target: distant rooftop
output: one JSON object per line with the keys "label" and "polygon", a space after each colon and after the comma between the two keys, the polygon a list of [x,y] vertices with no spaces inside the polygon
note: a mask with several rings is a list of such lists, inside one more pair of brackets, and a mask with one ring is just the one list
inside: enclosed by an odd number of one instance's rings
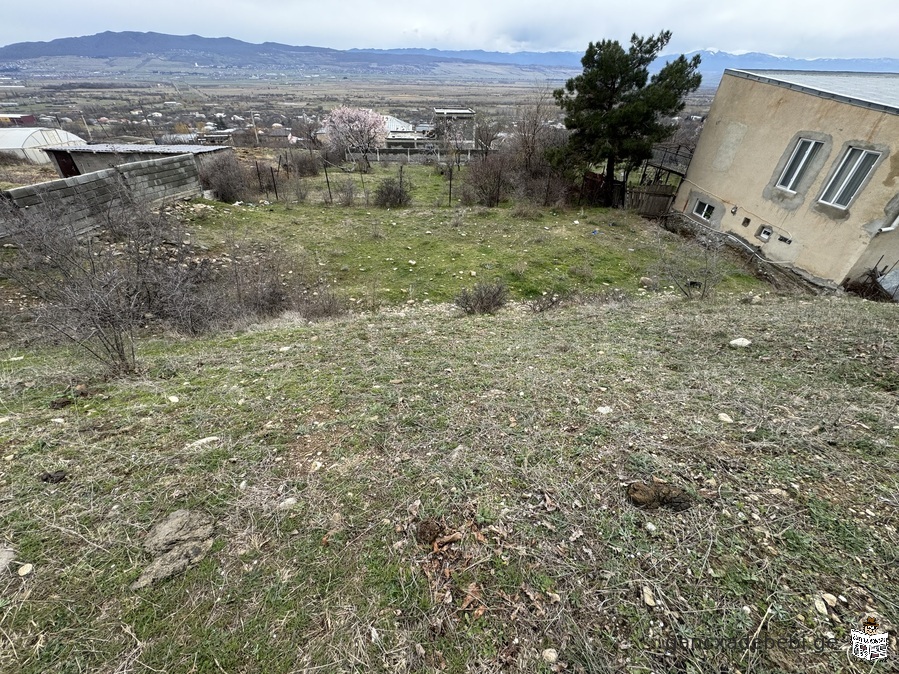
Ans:
{"label": "distant rooftop", "polygon": [[469,108],[438,108],[434,107],[434,112],[436,115],[455,116],[474,116],[475,111]]}
{"label": "distant rooftop", "polygon": [[899,73],[826,72],[816,71],[782,70],[737,70],[727,69],[724,74],[765,82],[818,96],[895,114],[899,114]]}

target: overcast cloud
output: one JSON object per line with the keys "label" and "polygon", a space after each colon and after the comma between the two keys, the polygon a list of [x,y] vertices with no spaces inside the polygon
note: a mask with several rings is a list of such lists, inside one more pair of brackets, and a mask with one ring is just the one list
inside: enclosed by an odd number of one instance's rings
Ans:
{"label": "overcast cloud", "polygon": [[504,51],[583,51],[588,42],[607,38],[625,41],[635,32],[644,36],[666,28],[674,34],[666,53],[712,48],[733,52],[756,51],[802,58],[835,57],[899,57],[899,6],[895,0],[856,0],[852,2],[829,0],[759,0],[736,3],[732,0],[654,0],[607,2],[592,0],[453,0],[446,2],[425,1],[305,0],[156,0],[139,3],[103,0],[46,0],[38,5],[17,4],[6,9],[0,27],[0,45],[86,35],[107,31],[152,31],[179,35],[196,34],[208,37],[231,37],[250,42],[276,42],[337,48],[378,48],[415,47]]}

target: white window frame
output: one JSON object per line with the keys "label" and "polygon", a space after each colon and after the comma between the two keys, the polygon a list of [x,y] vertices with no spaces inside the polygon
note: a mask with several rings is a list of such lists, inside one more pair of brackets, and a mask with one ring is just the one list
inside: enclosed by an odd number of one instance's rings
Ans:
{"label": "white window frame", "polygon": [[[810,162],[823,147],[824,143],[808,138],[800,137],[797,142],[793,152],[785,166],[781,175],[776,184],[777,187],[792,194],[796,193],[796,186],[805,174]],[[798,159],[799,164],[794,167],[794,162]]]}
{"label": "white window frame", "polygon": [[[839,165],[823,191],[818,202],[845,210],[861,190],[877,162],[881,156],[881,152],[849,146]],[[847,195],[843,194],[848,186],[857,176],[857,172],[862,169],[863,161],[869,157],[873,157],[873,161],[869,164],[864,176],[857,182],[857,186],[853,192]],[[844,173],[844,168],[852,161],[852,166]],[[830,201],[825,197],[831,192]],[[857,156],[852,156],[857,152]]]}
{"label": "white window frame", "polygon": [[701,200],[697,199],[696,203],[693,210],[693,214],[706,221],[710,221],[715,208],[714,206]]}

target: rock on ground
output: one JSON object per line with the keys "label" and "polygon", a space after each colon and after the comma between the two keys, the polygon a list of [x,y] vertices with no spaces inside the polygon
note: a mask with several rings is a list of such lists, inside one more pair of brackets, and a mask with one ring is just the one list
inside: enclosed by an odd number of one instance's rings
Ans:
{"label": "rock on ground", "polygon": [[211,548],[213,543],[213,521],[206,515],[185,510],[178,510],[153,526],[144,542],[144,549],[156,557],[144,570],[141,575],[131,586],[132,590],[140,589],[160,580],[182,572],[202,560]]}

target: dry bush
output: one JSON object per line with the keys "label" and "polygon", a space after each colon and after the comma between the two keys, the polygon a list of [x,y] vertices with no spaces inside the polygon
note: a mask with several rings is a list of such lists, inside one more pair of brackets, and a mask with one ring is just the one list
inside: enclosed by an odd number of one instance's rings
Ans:
{"label": "dry bush", "polygon": [[528,300],[526,304],[531,311],[535,313],[542,313],[563,306],[571,297],[571,293],[566,291],[558,292],[544,292],[539,296]]}
{"label": "dry bush", "polygon": [[10,152],[0,151],[0,167],[26,166],[31,164],[31,162],[23,157],[19,157]]}
{"label": "dry bush", "polygon": [[311,177],[319,175],[321,168],[321,161],[316,155],[307,153],[291,153],[289,162],[290,173],[299,177]]}
{"label": "dry bush", "polygon": [[122,188],[107,208],[105,238],[83,234],[76,228],[74,212],[86,208],[88,204],[75,204],[65,208],[49,202],[38,208],[17,209],[11,204],[4,204],[0,217],[0,230],[7,230],[16,255],[4,258],[1,274],[41,301],[34,318],[44,334],[64,336],[81,346],[114,371],[131,372],[135,369],[134,331],[170,290],[165,286],[172,278],[160,273],[159,256],[167,261],[174,252],[167,249],[169,241],[182,241],[181,235],[172,235],[172,226],[162,215],[152,213],[131,199],[130,194]]}
{"label": "dry bush", "polygon": [[229,203],[247,199],[251,193],[250,183],[247,173],[233,154],[227,153],[216,157],[208,163],[204,164],[200,172],[200,180],[204,189],[211,190],[218,201]]}
{"label": "dry bush", "polygon": [[658,278],[663,284],[674,285],[687,299],[706,299],[712,295],[716,287],[724,279],[723,262],[723,250],[726,244],[724,237],[719,233],[699,227],[685,217],[669,218],[666,228],[679,234],[680,238],[675,245],[666,245],[660,239],[657,246],[658,260],[648,271],[648,276]]}
{"label": "dry bush", "polygon": [[464,176],[463,201],[474,203],[489,207],[494,207],[509,197],[513,183],[513,175],[511,162],[509,156],[499,153],[494,153],[484,158],[470,164]]}
{"label": "dry bush", "polygon": [[408,182],[404,183],[402,179],[398,180],[392,177],[388,177],[381,181],[375,191],[374,200],[375,205],[386,208],[395,208],[408,206],[411,201],[411,193],[408,186]]}
{"label": "dry bush", "polygon": [[347,178],[336,185],[335,190],[338,203],[342,206],[348,207],[354,205],[356,196],[356,186],[355,181],[351,178]]}
{"label": "dry bush", "polygon": [[345,312],[345,302],[335,291],[327,287],[321,286],[311,292],[306,293],[298,305],[297,310],[303,318],[311,321],[337,317]]}
{"label": "dry bush", "polygon": [[9,231],[14,253],[3,256],[0,274],[41,301],[33,316],[41,337],[62,336],[73,341],[113,371],[127,373],[136,370],[134,341],[137,330],[152,323],[195,336],[248,318],[269,318],[297,305],[305,266],[276,247],[265,248],[244,256],[232,255],[231,265],[214,265],[188,242],[178,223],[132,199],[127,190],[120,189],[116,199],[108,205],[101,229],[83,234],[73,224],[73,210],[85,207],[84,203],[63,209],[48,203],[44,208],[21,210],[8,203],[0,204],[0,230]]}
{"label": "dry bush", "polygon": [[507,287],[501,282],[490,283],[482,282],[477,284],[471,289],[464,289],[455,297],[455,304],[461,308],[466,314],[494,314],[506,304],[508,297]]}

